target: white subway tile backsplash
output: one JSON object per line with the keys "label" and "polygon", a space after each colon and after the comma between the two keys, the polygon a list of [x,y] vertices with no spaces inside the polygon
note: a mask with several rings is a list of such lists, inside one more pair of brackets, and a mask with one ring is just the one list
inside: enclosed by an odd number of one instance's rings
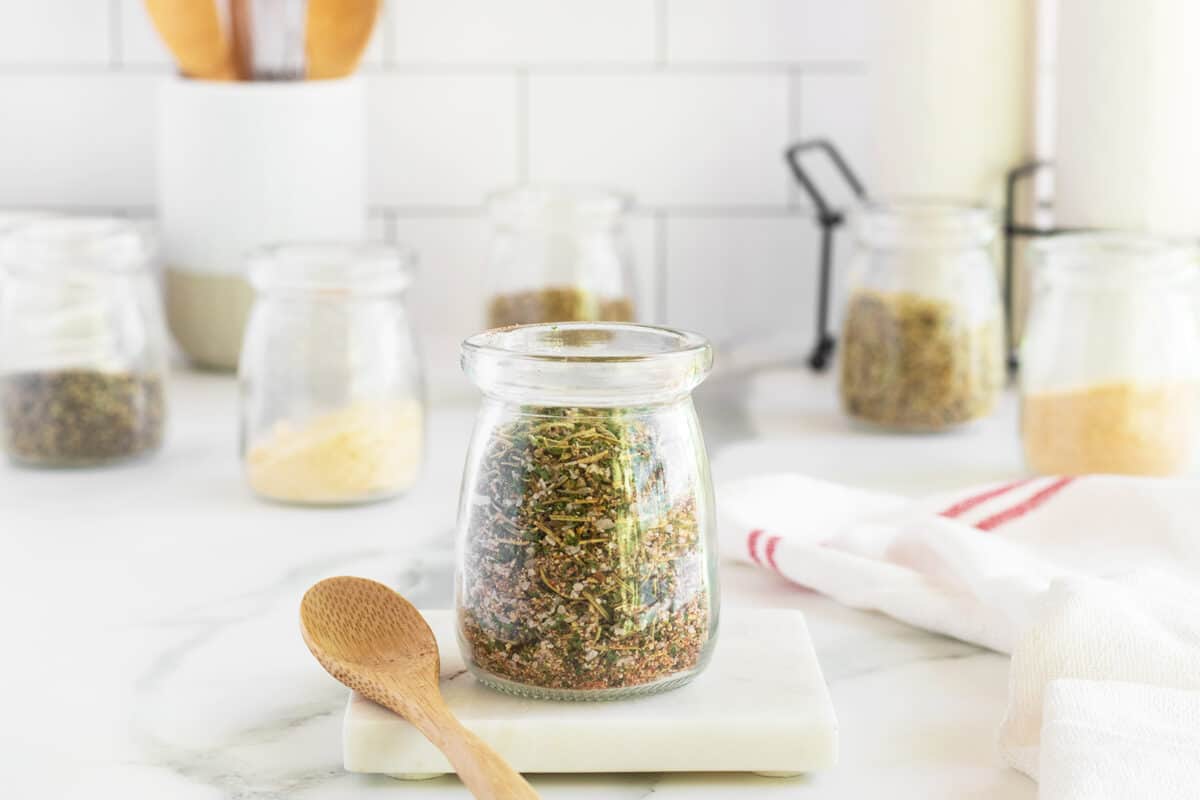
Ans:
{"label": "white subway tile backsplash", "polygon": [[808,61],[844,61],[862,59],[865,43],[864,28],[865,0],[676,0],[667,0],[666,28],[667,58],[670,63],[794,63]]}
{"label": "white subway tile backsplash", "polygon": [[0,205],[88,207],[152,206],[155,200],[153,179],[156,76],[129,74],[16,74],[0,75],[0,105],[6,112],[0,135]]}
{"label": "white subway tile backsplash", "polygon": [[655,24],[654,0],[431,0],[404,0],[397,2],[391,23],[394,36],[396,63],[447,64],[648,63],[654,58]]}
{"label": "white subway tile backsplash", "polygon": [[740,206],[784,203],[788,192],[779,156],[787,136],[787,78],[783,75],[741,74],[734,75],[651,73],[630,75],[531,75],[529,93],[529,129],[530,175],[536,180],[602,183],[633,193],[640,204],[652,206]]}
{"label": "white subway tile backsplash", "polygon": [[401,217],[395,220],[395,240],[414,248],[418,255],[418,275],[410,294],[410,304],[422,341],[429,381],[436,397],[470,397],[474,391],[459,369],[458,349],[462,340],[484,327],[486,294],[484,276],[489,236],[487,219],[481,214],[444,217]]}
{"label": "white subway tile backsplash", "polygon": [[109,2],[100,0],[7,0],[0,11],[0,64],[35,65],[83,65],[102,66],[109,64],[110,44]]}
{"label": "white subway tile backsplash", "polygon": [[645,323],[660,323],[660,256],[658,250],[659,235],[658,230],[659,221],[655,216],[642,214],[632,217],[626,227],[635,273],[635,294],[638,307],[638,320]]}
{"label": "white subway tile backsplash", "polygon": [[436,207],[441,206],[477,206],[488,191],[515,182],[517,173],[517,86],[515,75],[403,75],[384,73],[369,77],[368,147],[370,168],[369,194],[371,205]]}
{"label": "white subway tile backsplash", "polygon": [[666,290],[667,324],[700,332],[719,344],[784,331],[793,331],[807,344],[812,322],[816,279],[816,233],[812,219],[799,215],[779,215],[768,217],[707,217],[671,218],[667,223],[667,279]]}

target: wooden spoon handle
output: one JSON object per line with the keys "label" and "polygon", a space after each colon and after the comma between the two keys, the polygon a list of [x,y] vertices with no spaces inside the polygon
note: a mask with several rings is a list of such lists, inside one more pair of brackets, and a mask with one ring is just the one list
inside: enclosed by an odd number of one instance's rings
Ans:
{"label": "wooden spoon handle", "polygon": [[445,738],[440,747],[454,767],[460,778],[476,798],[483,800],[538,800],[539,796],[526,780],[494,750],[473,733],[464,727],[451,715],[447,714],[439,723]]}

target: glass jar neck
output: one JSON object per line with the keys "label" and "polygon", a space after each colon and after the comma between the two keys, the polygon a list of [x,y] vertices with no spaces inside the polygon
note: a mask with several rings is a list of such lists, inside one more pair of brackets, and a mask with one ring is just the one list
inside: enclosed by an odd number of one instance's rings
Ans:
{"label": "glass jar neck", "polygon": [[866,203],[853,215],[858,239],[863,246],[879,250],[954,250],[986,247],[995,237],[998,229],[994,214],[985,207],[966,203],[899,198],[893,200]]}
{"label": "glass jar neck", "polygon": [[496,228],[500,230],[531,235],[562,236],[578,236],[602,234],[617,228],[628,207],[628,200],[617,193],[593,187],[542,185],[528,185],[498,192],[487,199],[488,212]]}
{"label": "glass jar neck", "polygon": [[492,330],[472,337],[462,344],[462,366],[469,378],[490,398],[516,404],[570,407],[617,408],[667,404],[684,400],[707,375],[712,365],[712,350],[707,340],[696,334],[664,328],[621,323],[564,323],[521,326]]}
{"label": "glass jar neck", "polygon": [[144,238],[132,223],[119,219],[76,217],[46,217],[29,219],[16,224],[8,231],[0,235],[0,263],[8,277],[19,279],[84,285],[111,280],[115,277],[144,274],[149,261],[149,248]]}
{"label": "glass jar neck", "polygon": [[1094,232],[1057,236],[1035,245],[1036,267],[1036,288],[1042,291],[1059,290],[1082,293],[1101,292],[1137,293],[1195,289],[1200,278],[1200,248],[1195,243],[1140,235],[1109,232]]}
{"label": "glass jar neck", "polygon": [[260,294],[320,300],[353,299],[373,299],[401,296],[411,283],[415,269],[415,253],[405,246],[374,244],[310,243],[266,246],[253,252],[248,259],[250,282]]}

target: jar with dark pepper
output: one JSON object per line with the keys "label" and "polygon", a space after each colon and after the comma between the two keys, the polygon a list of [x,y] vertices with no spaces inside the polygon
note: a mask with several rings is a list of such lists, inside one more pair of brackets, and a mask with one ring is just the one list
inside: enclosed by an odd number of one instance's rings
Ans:
{"label": "jar with dark pepper", "polygon": [[62,217],[31,220],[0,236],[0,267],[4,271],[0,304],[0,418],[5,451],[15,463],[49,467],[89,466],[137,458],[160,448],[165,420],[166,337],[158,294],[147,264],[149,251],[144,238],[131,223],[115,219]]}

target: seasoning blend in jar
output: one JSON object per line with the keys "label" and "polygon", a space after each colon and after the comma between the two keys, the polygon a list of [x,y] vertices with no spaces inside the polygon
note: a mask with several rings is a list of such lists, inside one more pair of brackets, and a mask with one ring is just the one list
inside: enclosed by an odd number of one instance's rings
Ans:
{"label": "seasoning blend in jar", "polygon": [[424,422],[422,377],[415,341],[403,296],[412,279],[414,256],[406,249],[377,245],[297,244],[266,247],[250,256],[249,275],[257,294],[246,333],[240,369],[242,396],[242,450],[247,481],[256,494],[272,500],[305,505],[332,505],[368,502],[396,496],[415,483],[423,457]]}
{"label": "seasoning blend in jar", "polygon": [[161,446],[165,417],[166,334],[159,298],[148,266],[149,248],[134,226],[125,221],[97,218],[46,217],[21,223],[0,239],[0,262],[4,273],[0,309],[0,399],[5,451],[14,462],[43,467],[84,467],[132,459],[153,452]]}
{"label": "seasoning blend in jar", "polygon": [[619,195],[596,189],[526,186],[494,194],[488,203],[494,229],[487,269],[489,286],[488,327],[563,321],[634,321],[636,317],[633,287],[633,263],[623,224],[627,201]]}
{"label": "seasoning blend in jar", "polygon": [[993,216],[981,207],[913,201],[864,206],[858,216],[859,247],[850,281],[841,342],[840,387],[843,408],[853,418],[891,429],[910,431],[937,431],[952,428],[990,414],[1004,382],[1002,309],[989,245],[997,232]]}
{"label": "seasoning blend in jar", "polygon": [[1039,245],[1033,297],[1021,352],[1021,430],[1027,464],[1038,473],[1073,475],[1092,473],[1167,475],[1179,473],[1191,465],[1195,453],[1200,376],[1200,335],[1195,304],[1200,265],[1194,245],[1114,233],[1082,233],[1056,237]]}
{"label": "seasoning blend in jar", "polygon": [[706,666],[714,646],[718,620],[716,525],[708,461],[690,394],[711,368],[711,347],[701,336],[662,328],[612,323],[575,323],[494,330],[468,339],[463,346],[463,368],[485,395],[466,466],[460,508],[456,587],[459,641],[469,669],[487,686],[529,697],[576,700],[606,699],[661,691],[687,683]]}

